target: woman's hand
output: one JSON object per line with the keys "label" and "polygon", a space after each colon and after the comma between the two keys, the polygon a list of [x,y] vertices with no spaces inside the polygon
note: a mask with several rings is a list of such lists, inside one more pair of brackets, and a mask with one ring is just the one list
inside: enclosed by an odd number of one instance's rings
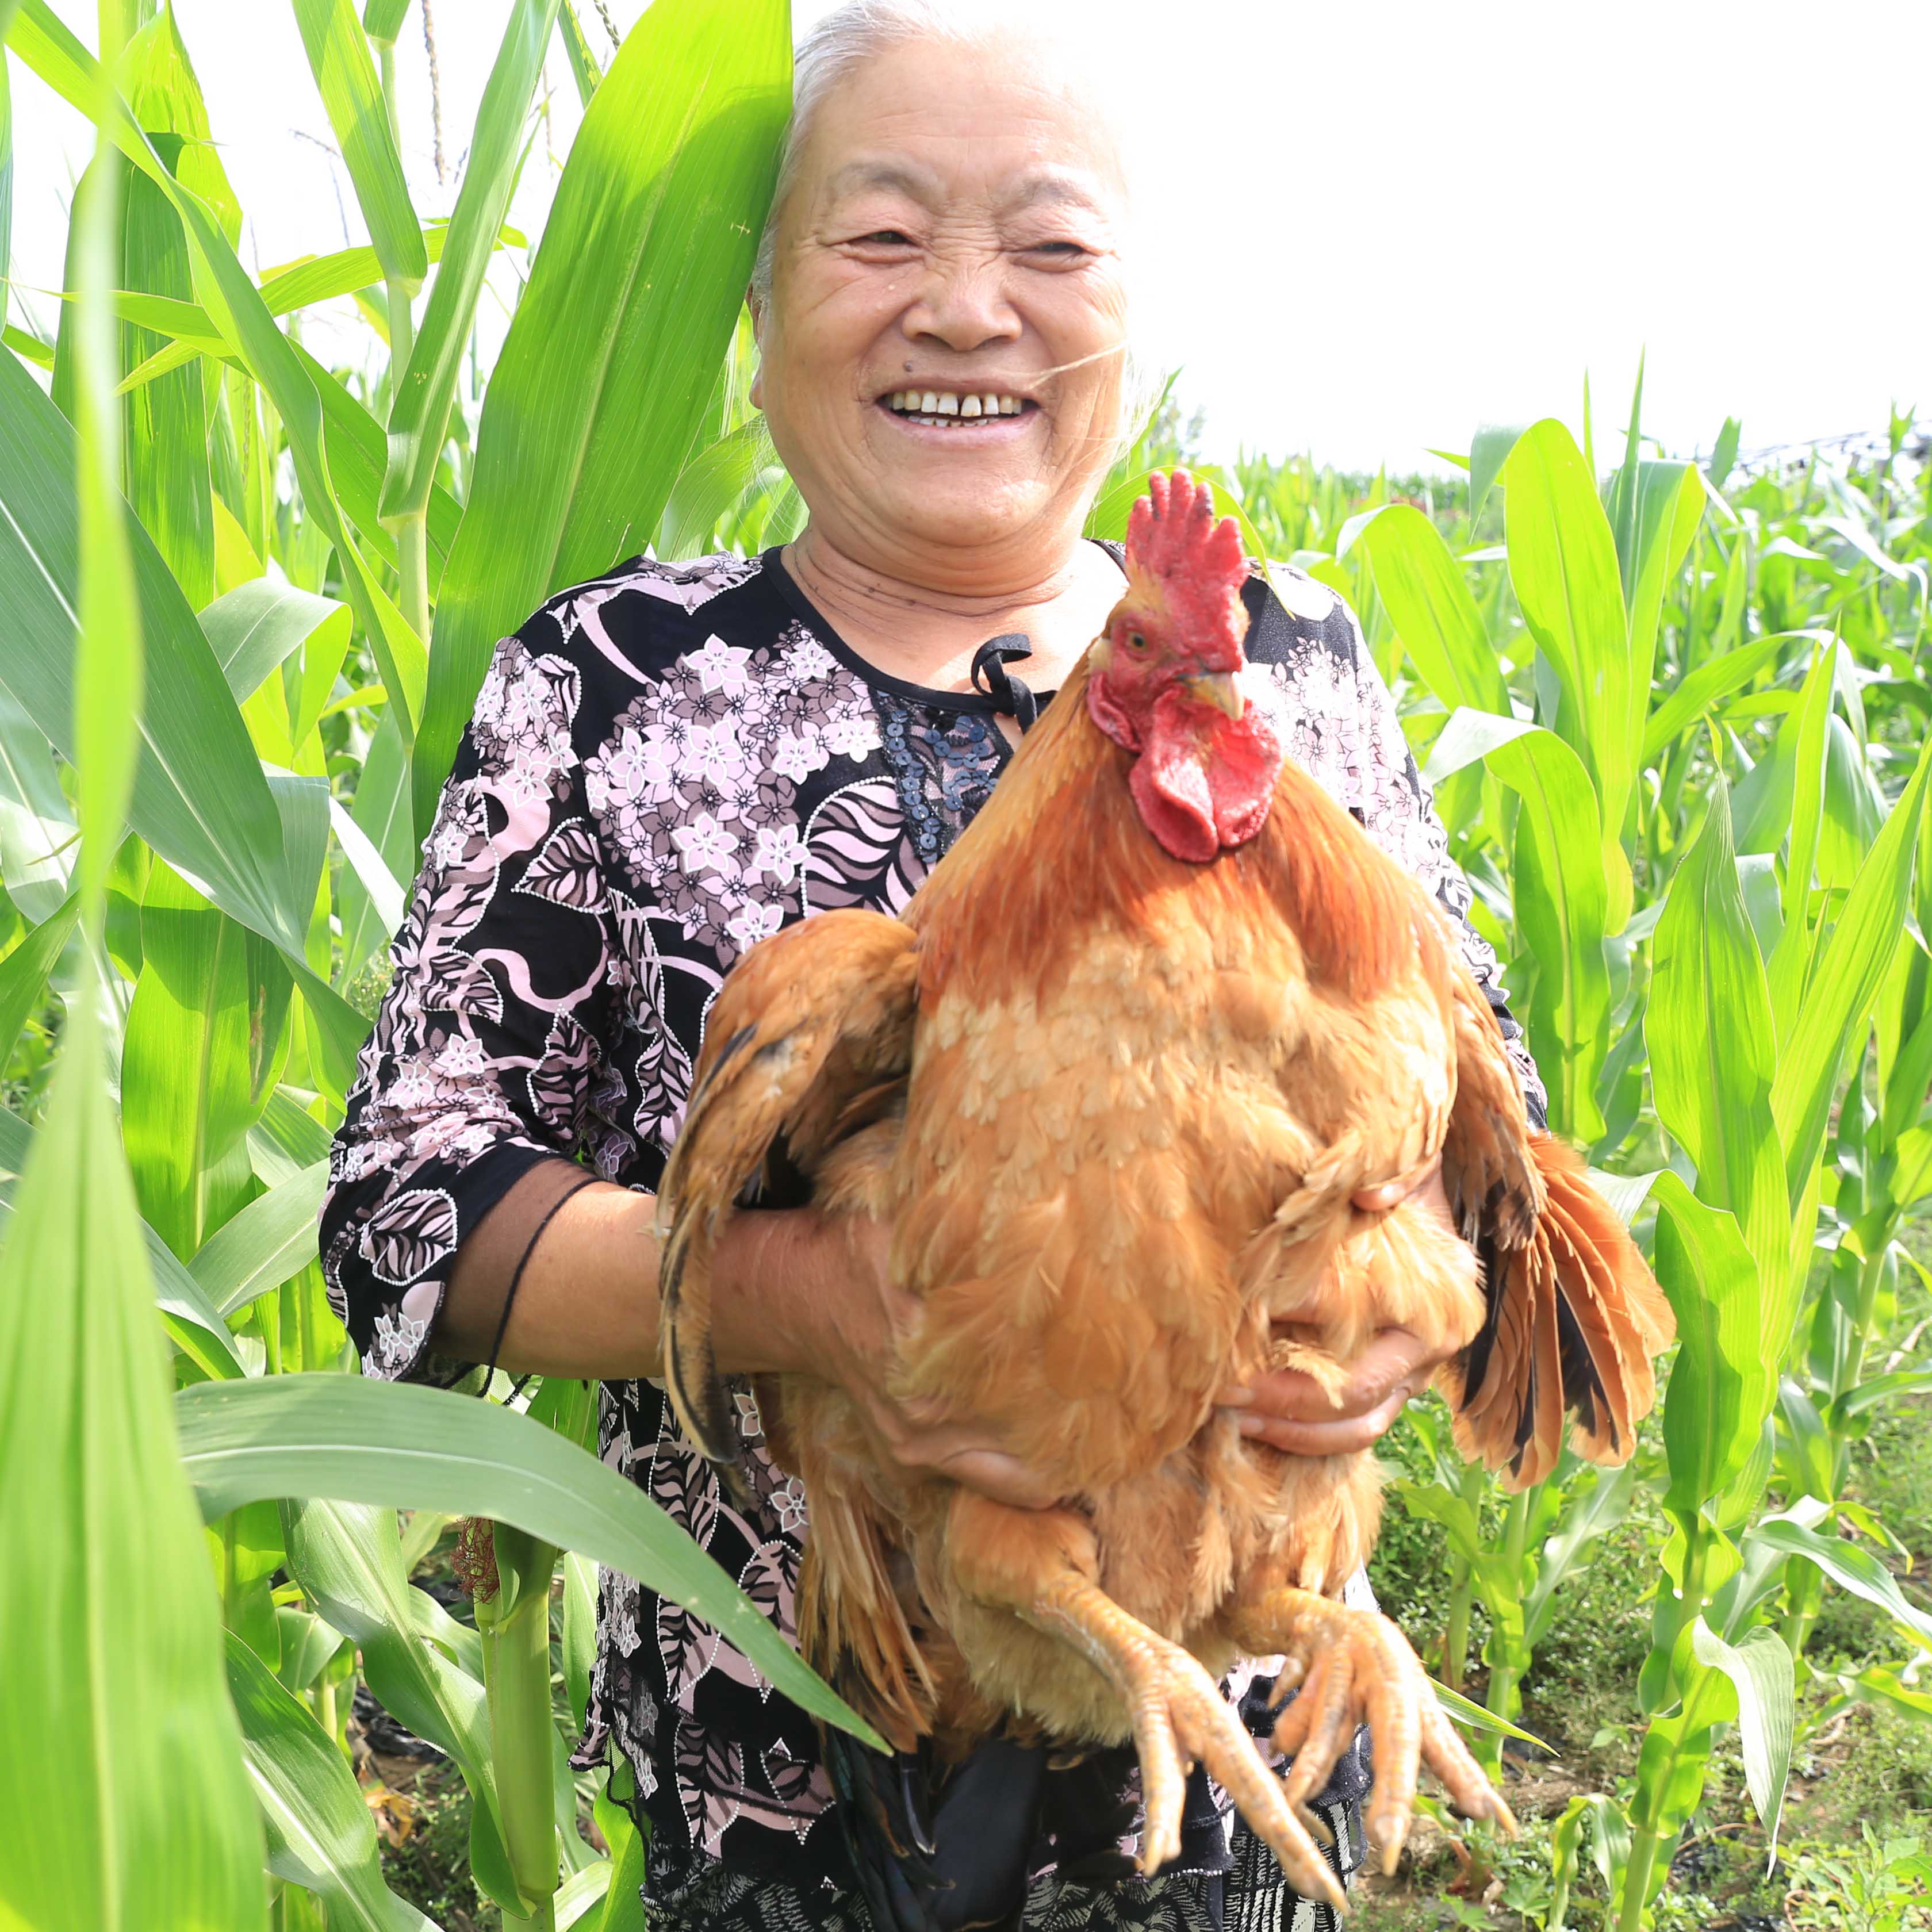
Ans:
{"label": "woman's hand", "polygon": [[[1241,1432],[1287,1454],[1311,1457],[1348,1454],[1372,1447],[1393,1424],[1408,1400],[1424,1388],[1432,1372],[1453,1351],[1432,1347],[1407,1329],[1393,1326],[1381,1329],[1360,1356],[1349,1365],[1349,1378],[1341,1391],[1333,1396],[1310,1375],[1291,1370],[1270,1371],[1247,1385],[1222,1390],[1219,1405],[1240,1411]],[[1408,1195],[1450,1223],[1450,1212],[1438,1163],[1409,1189]],[[1386,1190],[1376,1190],[1377,1199],[1358,1204],[1384,1208],[1396,1204]]]}
{"label": "woman's hand", "polygon": [[832,1217],[808,1208],[736,1214],[721,1238],[714,1261],[714,1318],[720,1365],[728,1371],[774,1370],[809,1373],[840,1385],[854,1400],[879,1462],[914,1478],[936,1473],[1016,1508],[1045,1508],[1058,1500],[1058,1490],[1028,1469],[983,1424],[947,1418],[936,1403],[902,1404],[886,1387],[900,1339],[916,1318],[918,1304],[890,1280],[890,1228],[868,1218]]}
{"label": "woman's hand", "polygon": [[1257,1377],[1251,1384],[1222,1391],[1220,1406],[1240,1410],[1241,1432],[1288,1454],[1313,1457],[1348,1454],[1372,1447],[1392,1425],[1408,1400],[1425,1386],[1431,1372],[1444,1358],[1405,1328],[1382,1329],[1351,1366],[1348,1382],[1334,1398],[1313,1377],[1297,1370],[1276,1370]]}

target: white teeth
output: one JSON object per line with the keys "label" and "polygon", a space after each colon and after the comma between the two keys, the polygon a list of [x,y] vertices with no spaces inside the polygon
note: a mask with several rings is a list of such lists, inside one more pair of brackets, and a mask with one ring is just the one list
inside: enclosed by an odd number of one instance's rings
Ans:
{"label": "white teeth", "polygon": [[982,419],[1020,415],[1026,406],[1022,399],[990,392],[976,394],[915,390],[895,392],[883,400],[890,409],[922,421]]}

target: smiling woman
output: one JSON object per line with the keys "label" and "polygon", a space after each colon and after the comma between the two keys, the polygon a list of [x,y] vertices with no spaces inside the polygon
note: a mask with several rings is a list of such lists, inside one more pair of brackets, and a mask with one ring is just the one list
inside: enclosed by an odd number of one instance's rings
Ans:
{"label": "smiling woman", "polygon": [[[478,1362],[602,1383],[602,1445],[791,1634],[807,1509],[835,1534],[837,1498],[807,1497],[768,1445],[748,1376],[804,1372],[842,1385],[862,1412],[870,1456],[1028,1506],[1060,1491],[974,1414],[904,1407],[891,1394],[898,1340],[920,1314],[889,1268],[890,1228],[821,1217],[800,1189],[775,1189],[722,1235],[710,1282],[718,1363],[732,1376],[751,1492],[727,1494],[663,1399],[653,1195],[682,1122],[712,1000],[737,960],[785,923],[842,906],[898,912],[1000,782],[1021,731],[1100,636],[1124,587],[1120,554],[1081,532],[1135,415],[1128,334],[1129,195],[1119,142],[1071,60],[1019,26],[955,27],[916,0],[862,0],[822,22],[799,51],[795,115],[752,293],[760,365],[752,394],[810,514],[796,542],[752,558],[633,559],[556,596],[499,647],[446,787],[334,1154],[322,1246],[331,1288],[373,1374],[447,1378]],[[892,1820],[838,1780],[813,1726],[707,1626],[607,1572],[584,1764],[616,1748],[651,1826],[649,1896],[661,1926],[1136,1922],[1178,1928],[1334,1924],[1332,1906],[1302,1898],[1203,1775],[1190,1786],[1178,1853],[1155,1876],[1132,1876],[1131,1752],[1098,1751],[1068,1768],[1005,1740],[958,1765],[904,1759],[888,1782],[918,1816]],[[1469,903],[1351,612],[1320,585],[1253,568],[1245,579],[1246,682],[1225,699],[1264,712],[1283,747],[1460,916]],[[1286,1372],[1221,1396],[1249,1433],[1297,1454],[1341,1454],[1373,1441],[1432,1365],[1395,1329],[1372,1342],[1338,1394]],[[1360,1862],[1365,1762],[1351,1752],[1316,1801],[1337,1873]],[[1226,1689],[1265,1734],[1265,1671],[1246,1664]],[[930,1829],[934,1887],[889,1852]],[[1469,961],[1496,1000],[1494,961],[1465,924]]]}

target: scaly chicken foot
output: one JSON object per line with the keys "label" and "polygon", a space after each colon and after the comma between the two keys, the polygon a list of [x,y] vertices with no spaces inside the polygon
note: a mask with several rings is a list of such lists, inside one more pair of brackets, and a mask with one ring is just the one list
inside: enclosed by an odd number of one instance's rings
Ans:
{"label": "scaly chicken foot", "polygon": [[1398,1628],[1378,1613],[1358,1610],[1304,1590],[1283,1586],[1240,1611],[1234,1634],[1250,1654],[1283,1654],[1286,1659],[1276,1696],[1300,1691],[1277,1721],[1273,1738],[1276,1748],[1294,1759],[1283,1789],[1286,1801],[1304,1817],[1312,1796],[1324,1786],[1360,1722],[1369,1724],[1375,1749],[1375,1778],[1366,1821],[1370,1837],[1380,1846],[1384,1873],[1393,1874],[1409,1826],[1420,1770],[1424,1764],[1439,1778],[1454,1806],[1466,1817],[1493,1819],[1512,1837],[1517,1829],[1514,1816],[1444,1717],[1420,1661]]}
{"label": "scaly chicken foot", "polygon": [[1332,1870],[1229,1703],[1193,1656],[1136,1621],[1088,1578],[1069,1572],[1053,1580],[1024,1613],[1036,1626],[1071,1642],[1115,1684],[1127,1704],[1142,1768],[1144,1820],[1141,1870],[1150,1876],[1179,1854],[1186,1775],[1197,1760],[1226,1790],[1250,1826],[1275,1852],[1290,1883],[1304,1896],[1345,1910],[1345,1896]]}

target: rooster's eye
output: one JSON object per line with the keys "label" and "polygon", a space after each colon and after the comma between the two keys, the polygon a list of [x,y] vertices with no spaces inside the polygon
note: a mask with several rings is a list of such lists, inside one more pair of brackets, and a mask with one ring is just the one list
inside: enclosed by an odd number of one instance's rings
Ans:
{"label": "rooster's eye", "polygon": [[1144,635],[1137,631],[1132,631],[1126,634],[1126,642],[1130,650],[1138,652],[1145,650],[1147,641]]}

